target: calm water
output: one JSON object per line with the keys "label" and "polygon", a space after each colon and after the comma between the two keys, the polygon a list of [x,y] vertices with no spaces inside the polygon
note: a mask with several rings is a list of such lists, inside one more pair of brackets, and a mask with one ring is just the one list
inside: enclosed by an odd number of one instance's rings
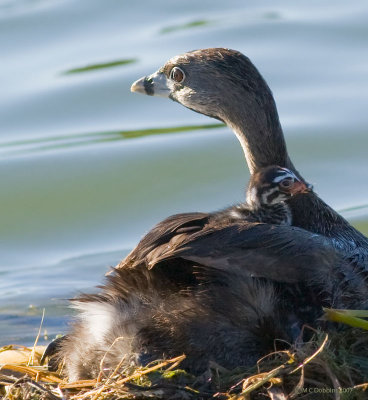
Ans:
{"label": "calm water", "polygon": [[154,223],[175,212],[216,209],[243,199],[243,190],[248,174],[240,147],[228,128],[212,126],[216,122],[167,100],[130,94],[129,87],[134,80],[155,70],[173,55],[197,48],[219,46],[235,48],[245,53],[254,61],[273,89],[293,161],[324,199],[340,211],[368,235],[368,6],[366,1],[279,1],[276,6],[273,1],[194,1],[174,2],[161,0],[132,2],[113,0],[0,0],[0,256],[0,344],[32,343],[37,332],[42,308],[46,309],[44,327],[50,338],[67,330],[66,299],[99,283],[108,266],[116,264]]}

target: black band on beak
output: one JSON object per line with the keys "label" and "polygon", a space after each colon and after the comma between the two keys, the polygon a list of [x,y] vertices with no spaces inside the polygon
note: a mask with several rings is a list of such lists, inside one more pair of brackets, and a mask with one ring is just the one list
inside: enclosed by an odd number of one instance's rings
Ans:
{"label": "black band on beak", "polygon": [[144,87],[146,94],[152,96],[154,95],[154,91],[153,87],[154,87],[153,83],[152,78],[147,78],[147,76],[144,80]]}

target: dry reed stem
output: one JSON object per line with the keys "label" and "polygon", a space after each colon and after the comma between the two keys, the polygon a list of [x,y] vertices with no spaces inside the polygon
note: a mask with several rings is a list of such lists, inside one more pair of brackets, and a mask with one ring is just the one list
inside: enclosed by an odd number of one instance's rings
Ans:
{"label": "dry reed stem", "polygon": [[174,363],[179,363],[183,361],[186,357],[184,354],[183,355],[173,358],[174,359],[164,361],[159,364],[155,366],[142,371],[140,371],[130,376],[117,381],[116,383],[119,384],[123,384],[133,379],[140,378],[140,377],[150,373],[164,367],[169,364]]}
{"label": "dry reed stem", "polygon": [[[271,379],[276,377],[280,372],[284,371],[289,367],[285,364],[280,365],[282,366],[277,367],[270,371],[266,373],[263,373],[255,375],[245,379],[243,385],[243,389],[240,395],[243,396],[249,394],[271,380]],[[234,399],[239,397],[236,396],[235,395]],[[253,381],[256,381],[253,383],[249,383]]]}
{"label": "dry reed stem", "polygon": [[47,383],[61,383],[65,381],[61,379],[51,372],[50,372],[44,367],[34,366],[30,367],[22,365],[4,364],[0,366],[0,370],[7,369],[5,370],[10,370],[26,374],[34,378],[41,375],[43,379]]}
{"label": "dry reed stem", "polygon": [[288,398],[288,399],[292,399],[296,398],[299,394],[304,385],[305,381],[305,372],[304,365],[301,369],[301,374],[299,380],[297,384],[292,391],[292,392],[289,393]]}
{"label": "dry reed stem", "polygon": [[328,340],[329,337],[327,333],[321,345],[317,350],[316,352],[315,352],[310,356],[305,359],[302,364],[301,364],[296,368],[290,372],[291,374],[294,373],[300,369],[304,367],[311,361],[319,354],[322,352],[328,341]]}
{"label": "dry reed stem", "polygon": [[[124,337],[117,337],[113,342],[109,347],[109,348],[105,353],[100,362],[100,370],[99,374],[97,378],[97,382],[101,382],[102,378],[102,377],[104,374],[103,370],[103,366],[105,359],[107,355],[111,350],[116,343],[122,339],[124,339]],[[116,367],[114,373],[112,374],[116,373],[117,369],[119,369],[122,363],[126,357],[124,355],[123,357]],[[108,377],[111,377],[111,373],[110,376]]]}
{"label": "dry reed stem", "polygon": [[[158,370],[168,365],[173,363],[177,365],[185,359],[185,355],[181,355],[172,359],[164,361],[152,367],[137,372],[125,378],[115,381],[113,385],[123,385],[131,380],[136,379]],[[80,381],[69,383],[64,383],[59,384],[59,389],[80,389],[88,387],[92,387],[99,383],[96,378],[95,380],[90,380]],[[110,388],[109,384],[111,381],[112,377],[109,377],[107,381],[102,384],[102,386],[92,390],[79,396],[80,395],[73,396],[73,399],[81,399],[87,396],[96,396],[100,395],[103,391]],[[114,369],[117,370],[117,368]]]}
{"label": "dry reed stem", "polygon": [[59,384],[59,388],[62,389],[81,389],[94,386],[98,383],[96,378],[92,380],[81,380],[69,383],[64,381],[63,381]]}
{"label": "dry reed stem", "polygon": [[45,314],[45,309],[43,309],[42,317],[41,320],[38,332],[31,352],[27,366],[33,365],[34,362],[35,350],[40,336],[43,323]]}
{"label": "dry reed stem", "polygon": [[353,386],[353,389],[357,389],[362,390],[364,391],[368,389],[368,382],[366,383],[365,383]]}

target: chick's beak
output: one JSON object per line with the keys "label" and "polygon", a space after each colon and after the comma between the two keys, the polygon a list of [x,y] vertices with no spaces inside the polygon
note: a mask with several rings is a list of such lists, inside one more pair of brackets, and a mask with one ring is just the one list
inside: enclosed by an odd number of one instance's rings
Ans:
{"label": "chick's beak", "polygon": [[153,74],[145,77],[143,77],[133,83],[130,91],[153,96],[169,97],[171,90],[169,86],[169,82],[167,78],[164,73],[158,71]]}
{"label": "chick's beak", "polygon": [[305,193],[310,191],[309,187],[304,183],[298,180],[297,182],[296,180],[290,190],[290,193],[293,195],[300,193]]}

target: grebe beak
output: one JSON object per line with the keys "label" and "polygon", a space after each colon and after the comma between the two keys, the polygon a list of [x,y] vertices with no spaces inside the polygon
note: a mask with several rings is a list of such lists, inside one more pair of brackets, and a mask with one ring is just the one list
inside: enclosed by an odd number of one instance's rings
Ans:
{"label": "grebe beak", "polygon": [[163,72],[158,71],[153,74],[148,76],[143,77],[133,83],[131,87],[131,92],[134,92],[152,96],[166,97],[166,98],[170,96],[171,90],[169,81]]}

